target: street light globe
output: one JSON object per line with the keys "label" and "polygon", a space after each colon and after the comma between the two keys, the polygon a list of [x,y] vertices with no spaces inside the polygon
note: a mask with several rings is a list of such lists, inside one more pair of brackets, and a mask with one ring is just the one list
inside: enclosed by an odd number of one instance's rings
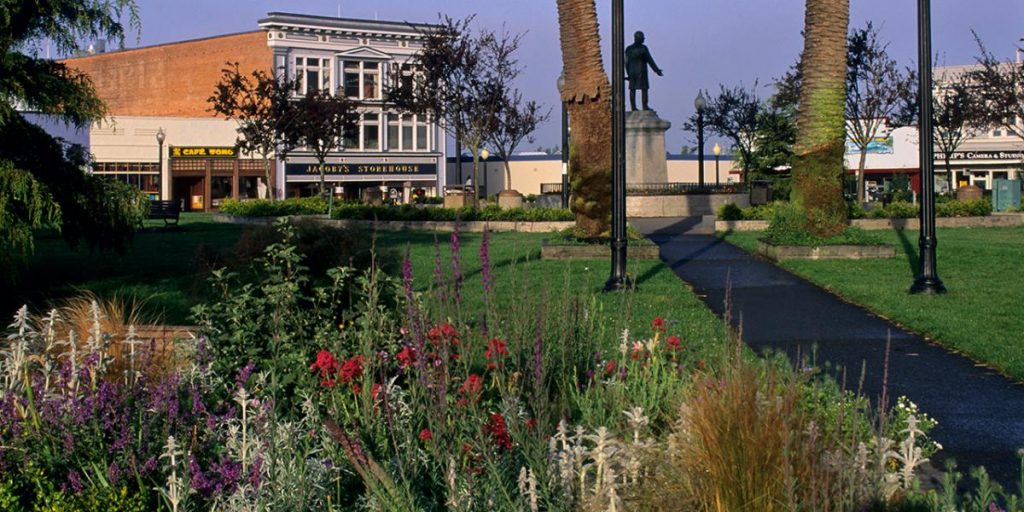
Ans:
{"label": "street light globe", "polygon": [[717,158],[721,153],[722,149],[720,145],[716,142],[713,148],[713,153]]}
{"label": "street light globe", "polygon": [[564,71],[558,78],[556,81],[556,85],[557,89],[561,95],[564,88],[565,82]]}
{"label": "street light globe", "polygon": [[483,160],[488,160],[490,155],[489,151],[485,148],[481,151],[480,155]]}
{"label": "street light globe", "polygon": [[158,143],[162,145],[165,140],[165,133],[161,126],[156,133],[156,138]]}
{"label": "street light globe", "polygon": [[699,113],[700,112],[706,109],[707,105],[707,100],[703,95],[702,91],[699,91],[697,96],[694,102],[695,107]]}

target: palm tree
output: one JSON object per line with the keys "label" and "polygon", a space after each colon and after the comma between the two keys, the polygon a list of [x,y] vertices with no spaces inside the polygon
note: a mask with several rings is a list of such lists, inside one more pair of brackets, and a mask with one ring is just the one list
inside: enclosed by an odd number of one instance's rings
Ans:
{"label": "palm tree", "polygon": [[849,0],[806,0],[804,40],[805,44],[801,70],[803,78],[797,124],[797,136],[793,169],[793,202],[805,211],[808,231],[819,236],[831,236],[845,230],[847,213],[843,193],[845,138],[845,107],[847,60],[847,35],[849,20]]}
{"label": "palm tree", "polygon": [[571,178],[573,197],[570,207],[575,214],[577,226],[589,236],[597,236],[607,232],[610,224],[611,204],[611,87],[603,66],[595,0],[557,0],[565,83],[560,98],[567,106],[572,127]]}

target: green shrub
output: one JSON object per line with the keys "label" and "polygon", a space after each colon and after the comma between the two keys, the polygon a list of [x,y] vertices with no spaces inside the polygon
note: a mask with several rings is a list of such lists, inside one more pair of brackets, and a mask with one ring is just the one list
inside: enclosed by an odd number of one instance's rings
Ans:
{"label": "green shrub", "polygon": [[394,221],[529,221],[574,221],[574,216],[568,209],[554,208],[525,208],[502,209],[494,204],[480,209],[469,207],[456,208],[419,208],[411,205],[389,206],[377,206],[358,204],[345,204],[334,207],[333,218],[338,219]]}
{"label": "green shrub", "polygon": [[301,198],[291,198],[280,200],[255,199],[245,200],[226,199],[221,203],[220,212],[229,215],[252,217],[273,217],[297,215],[307,215],[326,214],[328,209],[328,203],[325,199],[318,197],[305,197]]}
{"label": "green shrub", "polygon": [[761,205],[753,206],[745,210],[744,211],[744,220],[762,220],[769,221],[773,219],[776,209],[783,205],[787,205],[788,203],[779,201]]}
{"label": "green shrub", "polygon": [[887,218],[895,219],[912,218],[917,217],[921,214],[918,206],[908,202],[900,201],[894,201],[882,209],[882,210]]}
{"label": "green shrub", "polygon": [[980,216],[990,216],[993,210],[990,199],[980,198],[979,199],[964,201],[952,201],[936,205],[936,215],[939,217],[957,217]]}
{"label": "green shrub", "polygon": [[718,219],[725,221],[736,221],[744,219],[744,213],[742,208],[733,203],[726,203],[719,208],[717,212]]}
{"label": "green shrub", "polygon": [[816,236],[806,230],[806,221],[804,213],[795,206],[788,204],[778,206],[775,210],[775,215],[761,240],[774,245],[789,245],[810,246],[833,245],[881,245],[881,239],[876,235],[857,227],[849,226],[838,235],[826,238]]}

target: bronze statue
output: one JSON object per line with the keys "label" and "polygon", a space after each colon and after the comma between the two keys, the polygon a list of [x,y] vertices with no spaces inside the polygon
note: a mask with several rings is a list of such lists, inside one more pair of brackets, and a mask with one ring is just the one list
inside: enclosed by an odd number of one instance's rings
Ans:
{"label": "bronze statue", "polygon": [[643,110],[650,110],[648,103],[648,94],[649,84],[647,67],[650,66],[658,76],[663,76],[663,71],[656,65],[648,49],[644,44],[645,38],[643,31],[636,31],[635,36],[635,42],[625,49],[626,69],[630,91],[630,103],[632,110],[636,112],[636,91],[641,89]]}

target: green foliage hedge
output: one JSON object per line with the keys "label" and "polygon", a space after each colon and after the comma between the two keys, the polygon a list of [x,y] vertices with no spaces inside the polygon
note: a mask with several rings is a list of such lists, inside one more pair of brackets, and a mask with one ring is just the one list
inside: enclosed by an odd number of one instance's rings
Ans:
{"label": "green foliage hedge", "polygon": [[319,197],[306,197],[302,198],[291,198],[273,201],[265,199],[259,199],[241,200],[227,199],[222,202],[219,212],[230,215],[253,217],[273,217],[295,215],[305,215],[326,214],[328,209],[327,201]]}
{"label": "green foliage hedge", "polygon": [[[885,206],[877,206],[866,212],[859,204],[851,204],[848,212],[850,219],[870,218],[875,219],[885,218],[892,219],[917,218],[920,214],[919,206],[905,201],[895,201]],[[938,196],[936,203],[936,217],[947,217],[990,216],[993,210],[990,200],[984,198],[966,201],[943,199]],[[718,218],[726,221],[749,220],[772,220],[778,208],[787,203],[775,202],[765,205],[743,208],[731,203],[722,206],[717,212]]]}
{"label": "green foliage hedge", "polygon": [[779,204],[775,209],[775,214],[763,236],[760,240],[775,245],[821,246],[826,245],[882,245],[881,239],[875,234],[864,230],[858,227],[850,226],[837,235],[829,237],[819,237],[807,231],[806,226],[806,218],[803,211],[789,204]]}
{"label": "green foliage hedge", "polygon": [[573,221],[575,216],[567,209],[555,208],[525,208],[502,209],[494,205],[479,209],[468,207],[454,209],[446,208],[419,208],[411,205],[391,206],[378,206],[359,204],[335,205],[332,218],[339,219],[397,221],[548,221]]}
{"label": "green foliage hedge", "polygon": [[[990,199],[981,198],[973,200],[963,201],[956,200],[936,201],[936,217],[956,217],[989,216],[993,210]],[[889,218],[893,219],[904,218],[915,218],[920,216],[919,206],[903,201],[895,201],[884,207],[877,207],[865,213],[863,217],[872,218]]]}

